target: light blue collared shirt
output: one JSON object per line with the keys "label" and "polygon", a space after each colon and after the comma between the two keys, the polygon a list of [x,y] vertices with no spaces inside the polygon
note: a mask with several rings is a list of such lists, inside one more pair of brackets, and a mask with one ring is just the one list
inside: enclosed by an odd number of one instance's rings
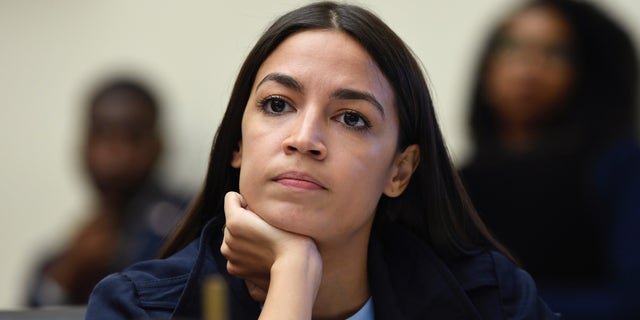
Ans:
{"label": "light blue collared shirt", "polygon": [[373,302],[371,297],[370,297],[359,311],[350,317],[345,320],[372,320],[374,319],[374,315]]}

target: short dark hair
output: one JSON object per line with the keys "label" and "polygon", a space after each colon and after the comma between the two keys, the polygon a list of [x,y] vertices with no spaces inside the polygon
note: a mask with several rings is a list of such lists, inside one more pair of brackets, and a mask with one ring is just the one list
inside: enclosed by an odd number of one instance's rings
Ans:
{"label": "short dark hair", "polygon": [[160,102],[148,84],[131,76],[116,76],[102,81],[91,93],[88,99],[87,105],[89,109],[90,114],[95,107],[95,106],[106,97],[115,93],[125,92],[131,94],[140,99],[142,103],[141,105],[147,107],[150,113],[151,124],[154,126],[156,125],[160,116]]}
{"label": "short dark hair", "polygon": [[223,200],[227,191],[238,191],[239,171],[230,166],[232,155],[241,139],[241,121],[257,72],[261,65],[280,43],[293,34],[307,30],[322,29],[333,29],[346,33],[366,49],[393,88],[400,123],[398,147],[401,151],[411,144],[418,144],[420,149],[419,165],[404,193],[397,198],[381,197],[376,214],[376,224],[396,222],[406,227],[441,254],[449,256],[465,253],[468,249],[486,245],[502,248],[490,235],[473,208],[450,161],[436,117],[428,87],[421,66],[406,45],[385,23],[372,13],[358,6],[328,2],[317,2],[287,13],[275,21],[259,39],[242,66],[232,92],[225,115],[214,139],[208,171],[203,189],[183,224],[166,247],[162,256],[166,257],[183,247],[198,236],[205,223],[215,216],[223,214]]}

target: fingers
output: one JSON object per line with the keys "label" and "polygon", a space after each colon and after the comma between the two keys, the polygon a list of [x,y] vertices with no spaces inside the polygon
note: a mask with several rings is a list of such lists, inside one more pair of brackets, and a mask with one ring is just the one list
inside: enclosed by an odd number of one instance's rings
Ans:
{"label": "fingers", "polygon": [[224,228],[224,238],[220,249],[222,254],[227,260],[227,272],[234,276],[248,281],[250,280],[263,290],[254,289],[249,291],[256,301],[264,301],[269,283],[269,278],[270,266],[273,262],[268,253],[268,251],[261,247],[242,239],[236,239],[227,227]]}
{"label": "fingers", "polygon": [[[253,236],[250,234],[238,236],[232,232],[230,228],[225,227],[224,232],[223,241],[220,248],[221,253],[230,263],[245,266],[247,270],[252,270],[250,274],[259,273],[268,273],[267,269],[273,261],[273,253],[270,247],[266,245],[264,240],[261,240],[259,236]],[[242,268],[238,272],[246,273]],[[261,264],[264,264],[263,268],[257,267]]]}
{"label": "fingers", "polygon": [[247,204],[243,196],[236,192],[229,192],[225,195],[224,208],[227,228],[235,235],[238,236],[255,232],[254,229],[259,228],[260,223],[265,224],[265,222],[252,212],[246,209]]}
{"label": "fingers", "polygon": [[231,191],[225,195],[224,204],[225,216],[229,219],[229,213],[233,214],[234,213],[238,212],[238,209],[246,209],[247,205],[246,201],[242,195],[236,192]]}
{"label": "fingers", "polygon": [[[269,235],[276,229],[262,220],[259,216],[246,209],[247,203],[239,193],[230,192],[225,195],[225,209],[226,225],[223,232],[223,241],[220,248],[221,253],[227,260],[227,270],[231,275],[248,280],[264,289],[268,288],[270,268],[274,259],[270,244],[272,240]],[[261,294],[260,290],[254,289],[257,298],[266,296],[266,292]]]}
{"label": "fingers", "polygon": [[264,238],[261,237],[260,224],[267,224],[258,217],[258,216],[243,208],[247,205],[244,199],[240,194],[233,192],[229,192],[225,197],[225,215],[227,220],[223,233],[223,241],[220,248],[220,252],[227,260],[227,271],[233,275],[242,278],[268,276],[269,267],[273,260],[271,253],[268,247],[264,247]]}
{"label": "fingers", "polygon": [[244,199],[239,193],[233,192],[228,192],[225,197],[224,207],[226,223],[225,226],[225,239],[234,239],[229,237],[232,236],[237,239],[246,239],[251,241],[252,235],[256,233],[256,229],[259,228],[259,223],[262,222],[260,218],[245,208],[246,207],[246,203]]}

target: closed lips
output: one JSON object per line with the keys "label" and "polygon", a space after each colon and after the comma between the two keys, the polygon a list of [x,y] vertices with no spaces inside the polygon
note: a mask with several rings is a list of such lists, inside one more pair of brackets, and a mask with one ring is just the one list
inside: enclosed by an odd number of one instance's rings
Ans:
{"label": "closed lips", "polygon": [[274,180],[280,183],[288,186],[306,189],[326,189],[322,184],[312,177],[306,174],[297,172],[291,172],[283,174],[276,177]]}

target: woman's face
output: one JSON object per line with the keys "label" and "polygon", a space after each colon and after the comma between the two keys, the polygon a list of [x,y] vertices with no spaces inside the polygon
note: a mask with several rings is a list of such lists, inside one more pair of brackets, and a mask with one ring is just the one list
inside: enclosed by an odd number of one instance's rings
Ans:
{"label": "woman's face", "polygon": [[338,243],[369,232],[377,203],[382,193],[391,188],[397,156],[398,120],[394,104],[394,95],[390,85],[365,49],[343,32],[328,30],[311,30],[292,35],[276,48],[259,69],[242,120],[242,139],[239,152],[234,155],[232,166],[240,169],[240,192],[245,198],[250,209],[270,224],[281,229],[308,236],[320,243]]}
{"label": "woman's face", "polygon": [[574,80],[571,58],[571,28],[562,16],[555,10],[543,7],[532,7],[518,13],[508,21],[489,60],[487,71],[485,75],[485,94],[501,120],[508,126],[525,126],[545,118],[554,112],[568,95]]}

